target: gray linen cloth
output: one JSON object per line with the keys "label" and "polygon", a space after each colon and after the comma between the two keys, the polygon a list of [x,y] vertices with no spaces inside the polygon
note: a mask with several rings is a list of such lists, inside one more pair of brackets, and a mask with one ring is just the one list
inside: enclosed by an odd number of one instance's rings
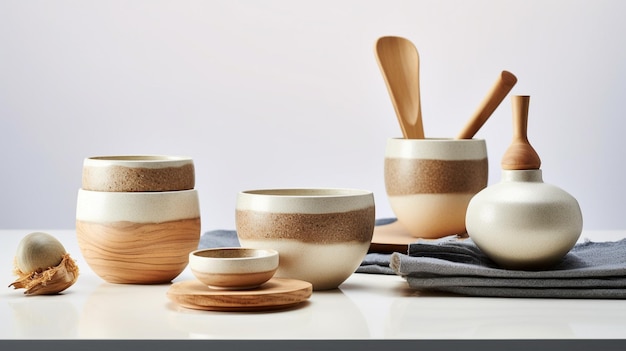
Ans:
{"label": "gray linen cloth", "polygon": [[[471,239],[459,239],[456,235],[435,240],[417,240],[408,246],[408,252],[404,253],[397,252],[392,254],[371,252],[366,255],[356,273],[399,275],[406,279],[410,287],[417,290],[449,292],[469,296],[512,297],[566,298],[605,298],[622,299],[626,298],[626,239],[614,242],[596,242],[586,241],[578,244],[556,265],[549,270],[535,271],[522,271],[501,269],[480,251]],[[235,230],[214,230],[205,233],[201,236],[199,248],[225,247],[239,247],[239,242]],[[395,219],[378,219],[376,225],[388,224]]]}
{"label": "gray linen cloth", "polygon": [[410,287],[420,290],[442,291],[472,296],[511,297],[568,298],[610,298],[621,299],[626,298],[626,239],[613,242],[596,242],[586,241],[578,244],[557,264],[548,270],[534,271],[508,270],[500,268],[482,253],[471,239],[459,239],[454,236],[432,241],[420,240],[410,245],[407,254],[395,253],[391,255],[390,268],[406,279]]}
{"label": "gray linen cloth", "polygon": [[198,249],[212,248],[229,247],[239,247],[241,246],[239,241],[235,230],[214,230],[203,233],[201,237],[199,242]]}

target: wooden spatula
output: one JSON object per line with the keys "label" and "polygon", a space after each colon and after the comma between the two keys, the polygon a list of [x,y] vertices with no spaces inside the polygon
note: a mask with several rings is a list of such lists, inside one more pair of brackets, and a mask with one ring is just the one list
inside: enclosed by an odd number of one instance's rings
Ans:
{"label": "wooden spatula", "polygon": [[394,36],[386,36],[378,39],[375,46],[376,58],[382,73],[402,130],[404,138],[413,139],[420,139],[424,138],[421,109],[419,78],[419,55],[417,50],[413,43],[405,38]]}

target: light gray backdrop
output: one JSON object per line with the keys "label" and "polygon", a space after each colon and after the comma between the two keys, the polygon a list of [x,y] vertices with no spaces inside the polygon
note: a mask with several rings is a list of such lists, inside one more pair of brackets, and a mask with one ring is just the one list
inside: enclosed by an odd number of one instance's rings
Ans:
{"label": "light gray backdrop", "polygon": [[[277,187],[350,187],[374,190],[378,217],[393,216],[385,195],[382,168],[386,138],[401,136],[394,111],[373,53],[374,40],[383,35],[403,35],[414,42],[421,55],[422,110],[427,137],[452,137],[460,130],[502,70],[510,70],[520,79],[511,94],[531,94],[529,138],[542,158],[545,181],[562,187],[578,199],[583,211],[585,229],[626,229],[626,191],[623,185],[626,74],[625,1],[536,0],[526,1],[493,0],[425,1],[372,0],[258,1],[208,0],[0,1],[0,76],[1,228],[74,229],[75,204],[84,157],[109,154],[159,154],[188,155],[194,157],[201,200],[203,230],[234,228],[235,193],[243,189]],[[511,139],[511,105],[508,97],[476,136],[487,140],[490,162],[490,184],[500,180],[500,159]]]}

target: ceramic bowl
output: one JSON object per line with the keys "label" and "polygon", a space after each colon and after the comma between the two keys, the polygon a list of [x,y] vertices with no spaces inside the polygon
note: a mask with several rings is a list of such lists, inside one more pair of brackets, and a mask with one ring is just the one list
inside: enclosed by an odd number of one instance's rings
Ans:
{"label": "ceramic bowl", "polygon": [[310,282],[315,290],[325,290],[337,288],[343,282],[358,268],[369,248],[373,234],[375,218],[374,196],[371,191],[352,189],[268,189],[243,191],[238,194],[236,204],[236,226],[238,239],[243,247],[263,248],[274,249],[279,252],[280,262],[276,277],[304,280]]}
{"label": "ceramic bowl", "polygon": [[269,249],[237,248],[236,247],[226,248],[202,249],[194,251],[189,254],[189,265],[191,270],[195,277],[210,288],[235,290],[240,289],[250,289],[258,287],[272,278],[277,270],[279,262],[279,255],[277,251]]}
{"label": "ceramic bowl", "polygon": [[119,156],[97,156],[84,159],[82,174],[82,189],[94,191],[125,192],[172,191],[193,189],[195,185],[195,172],[193,160],[189,157],[179,156],[153,155],[121,155]]}
{"label": "ceramic bowl", "polygon": [[488,177],[488,162],[485,139],[447,139],[443,138],[411,139],[392,138],[388,140],[385,154],[384,177],[387,196],[391,207],[398,220],[413,237],[432,239],[450,235],[466,233],[465,216],[468,204],[472,197],[487,185]]}
{"label": "ceramic bowl", "polygon": [[150,284],[169,282],[186,268],[190,251],[196,250],[199,243],[201,226],[198,194],[196,190],[191,190],[164,192],[102,192],[79,189],[77,201],[76,220],[76,228],[78,243],[85,260],[94,272],[108,282],[115,283]]}

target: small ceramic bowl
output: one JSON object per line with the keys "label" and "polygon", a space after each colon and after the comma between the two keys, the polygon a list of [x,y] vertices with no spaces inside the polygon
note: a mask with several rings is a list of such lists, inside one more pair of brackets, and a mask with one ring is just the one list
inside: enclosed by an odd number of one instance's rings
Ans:
{"label": "small ceramic bowl", "polygon": [[278,252],[272,249],[262,249],[229,247],[231,248],[220,248],[195,250],[189,254],[189,265],[195,277],[210,288],[235,290],[256,288],[260,286],[271,279],[277,270],[279,261],[279,256]]}
{"label": "small ceramic bowl", "polygon": [[94,191],[119,192],[144,192],[189,190],[195,187],[195,170],[193,161],[190,157],[182,156],[154,155],[120,155],[118,156],[98,156],[86,158],[83,162],[82,181],[82,189]]}

